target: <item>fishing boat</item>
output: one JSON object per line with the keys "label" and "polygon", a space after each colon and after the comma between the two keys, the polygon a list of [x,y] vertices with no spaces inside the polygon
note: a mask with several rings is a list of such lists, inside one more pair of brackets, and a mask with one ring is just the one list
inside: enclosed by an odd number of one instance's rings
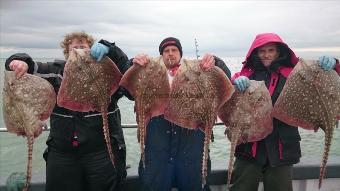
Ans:
{"label": "fishing boat", "polygon": [[[321,158],[302,157],[300,163],[294,165],[293,170],[293,191],[340,191],[340,156],[330,156],[328,160],[325,178],[321,189],[318,189],[318,182],[320,167],[320,162]],[[227,172],[226,165],[227,161],[212,161],[212,171],[209,180],[211,191],[224,191],[228,190],[226,185],[227,183]],[[127,191],[137,191],[141,187],[140,182],[138,176],[138,166],[127,168],[127,178],[124,190]],[[33,173],[30,190],[35,191],[45,191],[45,172],[41,172],[39,173]],[[0,177],[0,191],[6,191],[6,183],[7,177]],[[137,124],[123,124],[123,128],[137,128]],[[6,128],[0,128],[0,133],[7,133]],[[260,182],[260,185],[258,191],[264,190],[263,186]],[[174,185],[173,191],[177,190]],[[215,125],[221,125],[220,123]],[[136,156],[137,158],[140,156]]]}

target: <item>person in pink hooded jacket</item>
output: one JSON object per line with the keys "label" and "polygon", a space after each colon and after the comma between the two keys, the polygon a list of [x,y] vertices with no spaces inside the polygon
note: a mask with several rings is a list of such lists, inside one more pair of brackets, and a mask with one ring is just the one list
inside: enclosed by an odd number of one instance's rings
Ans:
{"label": "person in pink hooded jacket", "polygon": [[[298,129],[274,118],[273,121],[273,132],[263,139],[256,142],[250,142],[238,145],[235,152],[236,159],[233,173],[231,191],[257,191],[262,176],[265,191],[292,191],[292,166],[299,162],[301,156],[300,141],[301,140]],[[241,71],[237,73],[232,77],[232,81],[236,86],[236,88],[242,92],[248,88],[250,84],[249,80],[264,81],[271,95],[273,106],[280,94],[288,76],[298,61],[298,57],[278,35],[273,33],[264,33],[257,35],[248,52]],[[332,57],[322,56],[319,60],[320,66],[325,70],[335,69],[340,74],[340,66],[338,61]]]}

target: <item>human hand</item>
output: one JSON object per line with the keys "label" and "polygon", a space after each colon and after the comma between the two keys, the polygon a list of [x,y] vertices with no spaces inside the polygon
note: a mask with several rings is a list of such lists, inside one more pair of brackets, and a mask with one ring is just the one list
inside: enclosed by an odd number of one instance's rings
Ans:
{"label": "human hand", "polygon": [[148,55],[146,54],[139,54],[135,56],[132,62],[135,64],[137,64],[141,66],[145,66],[144,67],[150,62],[150,59]]}
{"label": "human hand", "polygon": [[202,60],[199,61],[199,64],[202,69],[206,71],[213,67],[214,65],[215,67],[215,60],[213,55],[211,54],[205,54],[202,59]]}
{"label": "human hand", "polygon": [[321,56],[319,59],[319,63],[320,67],[326,71],[330,71],[330,70],[334,69],[334,68],[336,64],[336,59],[332,57],[328,56]]}
{"label": "human hand", "polygon": [[26,62],[19,60],[12,60],[9,65],[9,68],[16,73],[16,77],[20,77],[26,73],[27,73],[28,69],[28,64]]}
{"label": "human hand", "polygon": [[91,48],[91,54],[97,61],[97,62],[101,61],[101,60],[103,57],[104,56],[109,52],[109,47],[108,47],[105,45],[98,42],[97,42],[93,44]]}
{"label": "human hand", "polygon": [[248,77],[244,76],[241,76],[237,77],[234,81],[234,83],[239,91],[244,92],[250,85],[250,81]]}

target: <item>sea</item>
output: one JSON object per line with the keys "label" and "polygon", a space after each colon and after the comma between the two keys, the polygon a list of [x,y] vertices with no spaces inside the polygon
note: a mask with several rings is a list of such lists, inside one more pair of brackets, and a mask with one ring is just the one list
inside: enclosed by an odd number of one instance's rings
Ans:
{"label": "sea", "polygon": [[[26,172],[27,158],[27,149],[26,138],[6,132],[0,132],[0,179],[4,179],[14,172]],[[229,158],[230,143],[224,134],[225,128],[222,124],[214,127],[213,131],[215,140],[210,145],[210,152],[212,164],[217,163],[222,164],[226,169]],[[317,132],[305,130],[300,127],[302,153],[303,158],[314,158],[319,159],[323,153],[324,145],[324,134],[321,130]],[[138,141],[137,143],[136,129],[132,129],[123,129],[126,143],[127,153],[127,165],[133,168],[137,168],[140,157],[140,149]],[[42,155],[46,147],[45,142],[49,133],[47,130],[38,137],[35,140],[33,148],[33,174],[45,173],[45,162],[43,159]],[[130,101],[125,98],[119,100],[119,105],[122,116],[122,124],[135,124],[134,102]],[[329,155],[340,157],[340,130],[338,127],[334,132],[332,143]],[[225,62],[233,74],[241,69],[242,58],[237,58],[231,57],[229,58],[222,58]],[[3,73],[4,69],[5,59],[0,59],[0,90],[1,94],[0,105],[2,105]],[[0,106],[0,127],[4,129],[2,106]],[[36,58],[37,61],[53,61],[53,59],[45,58]]]}

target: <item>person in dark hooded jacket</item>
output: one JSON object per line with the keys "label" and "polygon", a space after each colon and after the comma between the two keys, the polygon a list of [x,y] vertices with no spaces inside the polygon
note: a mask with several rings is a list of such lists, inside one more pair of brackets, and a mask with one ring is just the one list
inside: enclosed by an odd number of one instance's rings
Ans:
{"label": "person in dark hooded jacket", "polygon": [[[76,112],[56,105],[50,118],[50,132],[46,143],[48,147],[44,153],[44,157],[46,161],[46,191],[117,191],[123,189],[123,185],[126,175],[126,148],[122,129],[120,112],[117,103],[119,98],[125,95],[132,99],[126,90],[120,87],[111,97],[111,102],[108,107],[108,123],[115,165],[114,167],[109,157],[104,137],[102,126],[103,126],[101,113],[97,112]],[[122,74],[130,67],[126,54],[118,47],[114,44],[104,40],[94,43],[93,37],[83,32],[73,32],[65,35],[64,39],[61,43],[66,60],[71,49],[76,49],[91,48],[91,54],[98,62],[106,55],[115,63]],[[34,62],[30,56],[24,53],[18,53],[9,57],[6,61],[6,69],[15,71],[18,77],[26,73],[37,75],[47,79],[53,86],[57,94],[61,84],[65,64],[65,60],[56,60],[52,62],[43,63],[39,62]]]}
{"label": "person in dark hooded jacket", "polygon": [[[294,127],[274,118],[273,121],[273,132],[263,139],[256,142],[250,142],[238,145],[235,152],[236,159],[234,164],[231,191],[257,191],[262,176],[265,191],[292,191],[292,165],[298,163],[301,156],[300,141],[301,139],[297,127]],[[236,73],[232,78],[232,82],[236,85],[236,88],[242,92],[250,85],[249,80],[264,81],[271,95],[273,106],[280,94],[288,76],[298,61],[298,59],[294,52],[282,40],[277,34],[271,33],[265,33],[257,35],[249,50],[240,72]],[[336,69],[339,74],[339,66],[339,62],[332,57],[324,56],[320,58],[320,66],[326,70]]]}
{"label": "person in dark hooded jacket", "polygon": [[[139,177],[142,183],[141,190],[150,191],[170,191],[174,186],[180,191],[190,191],[209,190],[210,159],[208,159],[208,168],[207,182],[202,189],[202,172],[201,174],[204,140],[204,131],[200,130],[195,130],[181,127],[165,119],[163,115],[152,117],[146,127],[145,150],[145,169],[141,159],[139,166]],[[168,71],[168,77],[170,84],[177,70],[182,62],[182,47],[180,42],[177,38],[171,37],[163,39],[159,46],[159,53],[162,55],[162,59]],[[200,63],[201,69],[209,69],[215,65],[222,69],[226,75],[230,78],[230,72],[228,68],[222,60],[210,54],[205,54]],[[138,64],[143,66],[149,62],[148,56],[144,54],[139,54],[133,60],[133,64]]]}

